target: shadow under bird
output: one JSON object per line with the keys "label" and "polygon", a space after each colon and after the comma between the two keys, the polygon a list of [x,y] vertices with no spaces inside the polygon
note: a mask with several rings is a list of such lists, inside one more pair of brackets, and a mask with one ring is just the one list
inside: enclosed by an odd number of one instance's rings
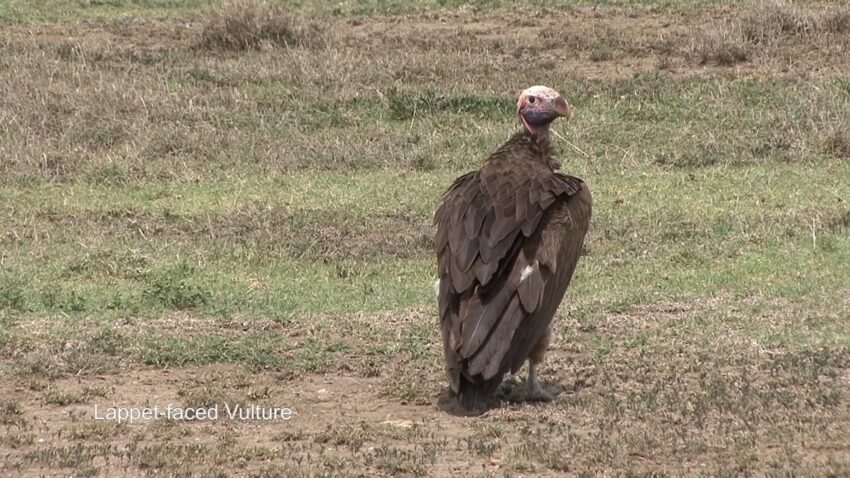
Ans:
{"label": "shadow under bird", "polygon": [[523,127],[488,158],[480,169],[458,177],[444,194],[435,215],[439,282],[435,286],[438,297],[446,369],[451,389],[466,410],[484,410],[490,403],[506,372],[516,373],[528,359],[527,395],[530,400],[548,400],[551,396],[541,387],[537,374],[553,335],[553,318],[573,275],[590,222],[592,201],[588,185],[580,179],[558,172],[548,126],[558,117],[571,118],[571,106],[561,95],[546,86],[533,86],[521,92],[516,109]]}

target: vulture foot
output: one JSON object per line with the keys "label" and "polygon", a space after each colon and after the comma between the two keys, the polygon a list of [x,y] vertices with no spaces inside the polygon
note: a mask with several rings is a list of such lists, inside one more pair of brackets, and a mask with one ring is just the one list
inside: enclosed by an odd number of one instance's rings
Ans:
{"label": "vulture foot", "polygon": [[529,364],[529,370],[526,382],[527,392],[527,401],[550,401],[554,398],[553,395],[545,390],[540,383],[537,374],[537,364],[530,361]]}
{"label": "vulture foot", "polygon": [[554,397],[552,393],[547,392],[539,383],[529,383],[527,386],[527,401],[536,401],[547,402],[551,401]]}

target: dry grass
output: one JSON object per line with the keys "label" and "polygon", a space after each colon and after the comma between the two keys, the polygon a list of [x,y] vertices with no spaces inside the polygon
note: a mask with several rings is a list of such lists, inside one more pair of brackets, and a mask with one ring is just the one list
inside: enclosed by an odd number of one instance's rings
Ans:
{"label": "dry grass", "polygon": [[729,66],[748,61],[753,55],[753,45],[744,40],[734,29],[725,26],[705,31],[692,47],[691,54],[700,65],[711,64],[723,66]]}
{"label": "dry grass", "polygon": [[768,44],[773,43],[787,36],[801,36],[813,34],[819,29],[817,20],[820,15],[813,15],[800,9],[789,2],[782,1],[774,3],[770,3],[749,13],[740,21],[739,28],[744,39],[755,44]]}
{"label": "dry grass", "polygon": [[845,43],[850,29],[850,8],[846,5],[838,5],[815,10],[796,5],[786,0],[765,3],[744,13],[742,17],[733,19],[717,25],[701,29],[700,35],[696,37],[688,50],[688,54],[700,64],[714,64],[724,66],[730,66],[771,55],[777,55],[782,48],[786,48],[801,38],[806,37],[813,43],[829,44],[834,43]]}
{"label": "dry grass", "polygon": [[[850,41],[842,33],[846,8],[808,4],[758,12],[749,6],[619,7],[482,11],[445,7],[426,14],[331,16],[311,27],[295,13],[255,2],[198,12],[200,22],[134,19],[5,25],[0,62],[0,386],[0,469],[27,475],[391,476],[616,474],[679,475],[801,474],[842,476],[850,472],[847,322],[850,238],[848,137]],[[502,407],[474,420],[453,415],[442,394],[445,385],[434,305],[430,220],[438,195],[459,173],[476,166],[517,126],[513,111],[516,89],[531,82],[555,85],[575,104],[575,118],[556,126],[564,169],[591,182],[595,203],[592,239],[560,316],[557,340],[542,370],[545,386],[562,393],[550,405],[521,403],[521,379],[508,380]],[[92,406],[147,403],[205,406],[242,403],[292,407],[297,417],[288,423],[92,423]],[[111,2],[142,9],[148,2]]]}
{"label": "dry grass", "polygon": [[850,33],[850,8],[846,5],[833,6],[819,11],[811,11],[787,1],[777,1],[763,6],[754,10],[741,19],[739,26],[742,35],[745,40],[754,44],[770,44],[783,40],[784,38],[820,34],[845,34]]}
{"label": "dry grass", "polygon": [[825,152],[828,154],[838,158],[850,159],[850,133],[845,129],[841,130],[837,130],[828,136],[825,147]]}
{"label": "dry grass", "polygon": [[203,25],[197,45],[206,49],[238,50],[257,49],[267,46],[298,47],[316,48],[326,46],[329,40],[330,33],[321,22],[289,12],[279,5],[260,0],[231,0],[220,8],[210,11],[203,20]]}
{"label": "dry grass", "polygon": [[[847,472],[847,391],[844,383],[850,360],[848,348],[829,341],[842,340],[836,323],[816,324],[786,301],[754,297],[719,297],[713,299],[629,306],[619,312],[574,311],[563,319],[558,341],[545,367],[546,386],[562,392],[553,404],[510,403],[474,420],[455,417],[441,409],[443,377],[439,364],[441,350],[428,307],[376,314],[312,317],[305,324],[278,329],[296,339],[313,334],[360,345],[335,354],[332,368],[319,373],[282,374],[220,364],[153,370],[129,369],[120,374],[58,378],[48,388],[17,391],[17,399],[0,407],[0,420],[12,427],[1,440],[8,466],[27,470],[82,469],[96,464],[163,473],[190,473],[213,465],[229,473],[264,466],[300,466],[307,476],[353,471],[355,475],[402,474],[449,476],[448,471],[539,474],[587,471],[610,473],[625,469],[650,474],[722,474],[737,470],[787,470],[839,474]],[[292,407],[296,415],[292,422],[198,423],[156,421],[120,425],[90,422],[92,404],[130,403],[142,396],[157,404],[174,403],[203,407],[243,404]],[[48,423],[64,432],[37,446],[28,437],[28,423]],[[788,334],[826,333],[818,345],[799,347]],[[92,388],[108,382],[109,389]]]}

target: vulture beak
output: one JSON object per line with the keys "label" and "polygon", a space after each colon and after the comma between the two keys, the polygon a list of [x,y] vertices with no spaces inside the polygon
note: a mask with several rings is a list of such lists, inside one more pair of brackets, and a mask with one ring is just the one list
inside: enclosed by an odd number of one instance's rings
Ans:
{"label": "vulture beak", "polygon": [[571,108],[568,102],[564,98],[559,95],[552,101],[552,105],[554,112],[559,116],[568,119],[571,117]]}

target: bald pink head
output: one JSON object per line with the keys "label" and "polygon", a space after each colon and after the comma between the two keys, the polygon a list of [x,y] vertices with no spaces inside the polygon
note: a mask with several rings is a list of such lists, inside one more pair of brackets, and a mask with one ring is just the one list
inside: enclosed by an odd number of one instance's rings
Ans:
{"label": "bald pink head", "polygon": [[569,103],[559,94],[554,90],[548,87],[539,85],[528,88],[520,94],[517,104],[517,113],[527,132],[537,137],[548,136],[548,130],[550,123],[559,117],[570,118],[571,110]]}

